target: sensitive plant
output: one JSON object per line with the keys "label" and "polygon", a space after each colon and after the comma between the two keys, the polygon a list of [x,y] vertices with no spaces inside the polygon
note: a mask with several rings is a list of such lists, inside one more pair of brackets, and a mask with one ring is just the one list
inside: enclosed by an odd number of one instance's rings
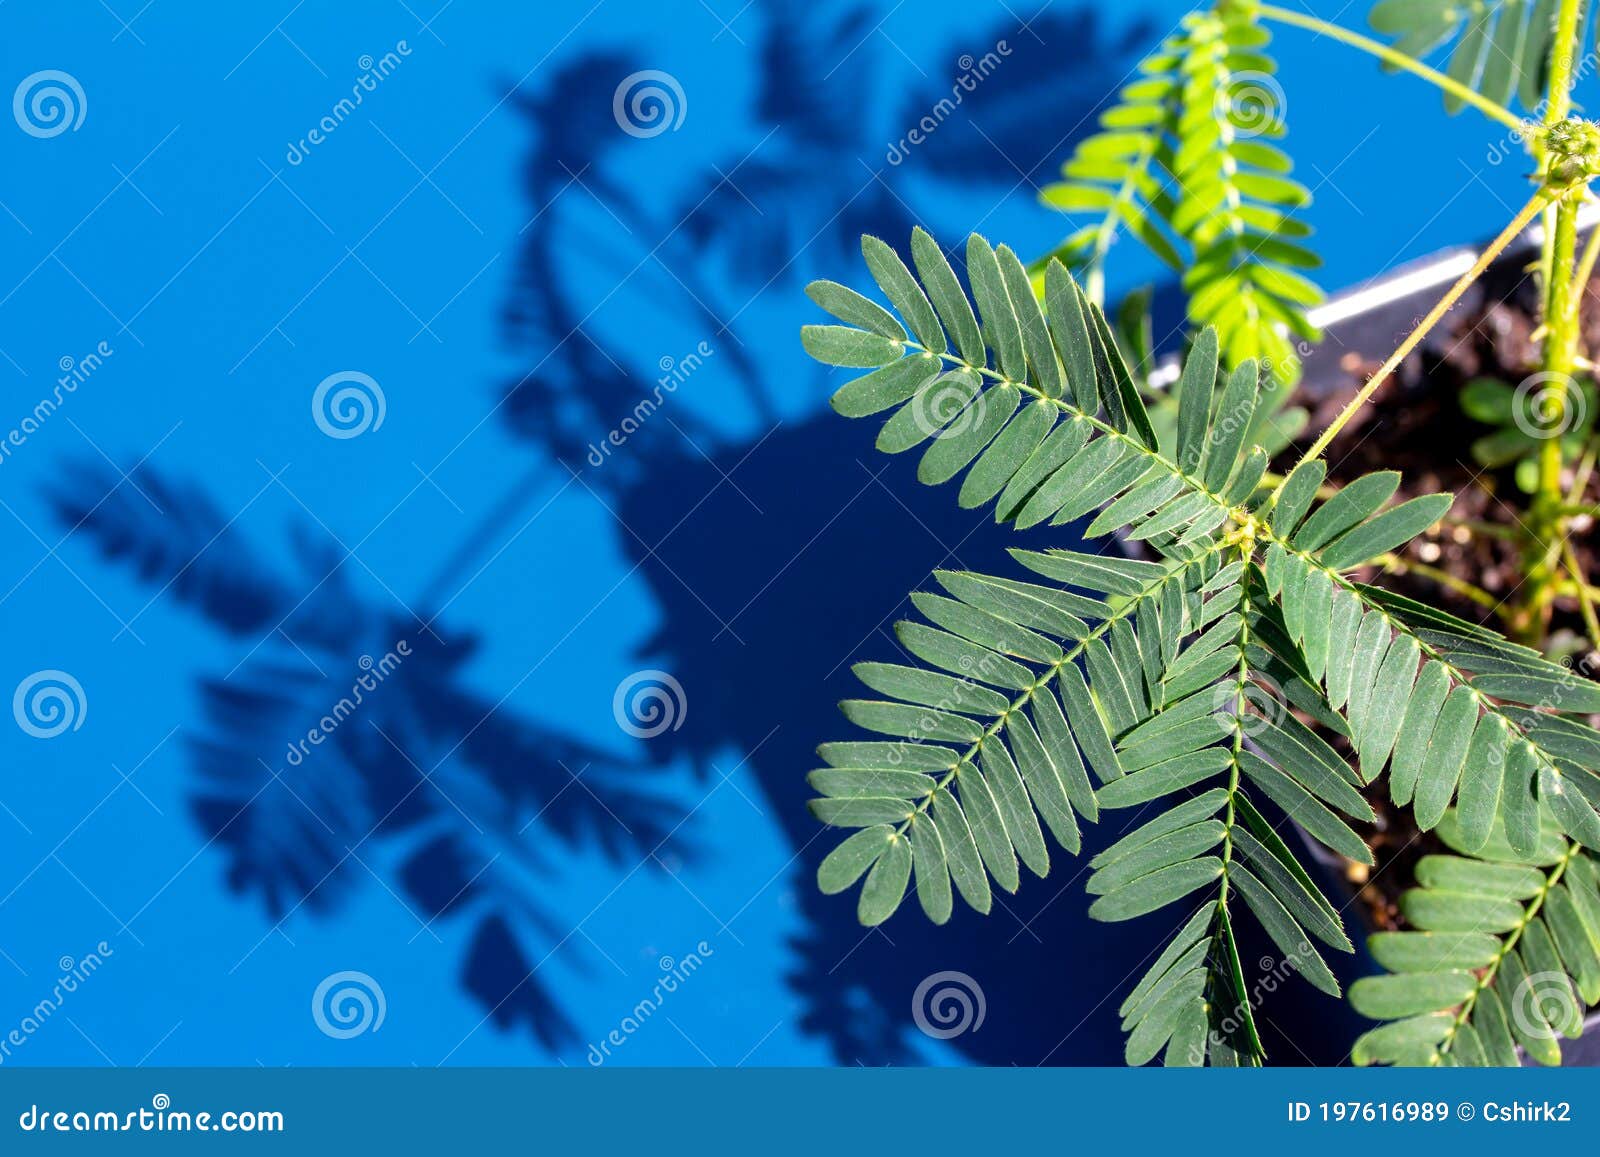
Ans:
{"label": "sensitive plant", "polygon": [[[809,286],[810,298],[841,323],[805,326],[804,347],[824,364],[866,370],[832,396],[848,418],[890,413],[876,440],[886,454],[919,452],[919,481],[957,484],[956,500],[1018,528],[1077,525],[1090,548],[1013,549],[1007,573],[937,571],[894,631],[902,654],[854,668],[870,694],[841,705],[862,736],[821,746],[811,811],[826,824],[853,830],[822,862],[817,882],[829,894],[857,887],[861,922],[884,922],[913,894],[928,918],[944,923],[961,903],[983,913],[1061,856],[1080,855],[1086,825],[1114,821],[1119,837],[1088,860],[1089,915],[1115,922],[1162,910],[1168,932],[1120,1004],[1130,1063],[1254,1065],[1266,1059],[1237,927],[1253,920],[1308,984],[1341,997],[1325,953],[1354,951],[1339,909],[1295,848],[1310,840],[1356,864],[1370,864],[1373,803],[1405,812],[1439,849],[1417,862],[1401,929],[1373,934],[1368,947],[1385,974],[1355,981],[1346,999],[1379,1024],[1354,1043],[1355,1062],[1444,1065],[1555,1063],[1600,995],[1600,682],[1554,657],[1549,627],[1558,604],[1575,599],[1597,650],[1600,624],[1570,536],[1596,462],[1577,312],[1600,242],[1578,247],[1578,210],[1600,165],[1600,129],[1569,114],[1586,13],[1580,0],[1489,0],[1466,8],[1439,0],[1382,0],[1370,21],[1394,46],[1297,12],[1236,0],[1191,15],[1145,61],[1042,197],[1079,222],[1059,247],[1033,264],[975,234],[952,256],[918,228],[907,253],[867,236],[862,255],[888,307],[830,280]],[[1534,190],[1525,205],[1333,419],[1315,431],[1292,401],[1303,344],[1317,339],[1310,231],[1296,215],[1311,195],[1292,179],[1267,31],[1274,22],[1314,31],[1439,87],[1451,112],[1471,106],[1526,141]],[[1515,542],[1522,580],[1509,601],[1478,592],[1499,622],[1474,623],[1384,585],[1399,550],[1447,516],[1453,496],[1429,493],[1393,503],[1401,476],[1383,470],[1333,484],[1325,458],[1331,443],[1501,253],[1539,220],[1536,421],[1477,448],[1503,465],[1522,458],[1529,493]],[[1178,373],[1158,372],[1135,308],[1105,312],[1106,260],[1120,239],[1144,246],[1180,277],[1190,324]],[[1476,384],[1461,401],[1470,415],[1502,426],[1526,391]],[[1417,57],[1445,52],[1444,72]]]}

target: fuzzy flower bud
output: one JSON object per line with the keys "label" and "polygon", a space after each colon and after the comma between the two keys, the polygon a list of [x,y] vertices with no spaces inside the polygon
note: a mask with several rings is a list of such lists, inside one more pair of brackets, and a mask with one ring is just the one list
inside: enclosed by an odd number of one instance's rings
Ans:
{"label": "fuzzy flower bud", "polygon": [[1600,125],[1575,117],[1570,117],[1550,127],[1545,134],[1544,143],[1548,158],[1546,183],[1558,189],[1584,183],[1600,173]]}

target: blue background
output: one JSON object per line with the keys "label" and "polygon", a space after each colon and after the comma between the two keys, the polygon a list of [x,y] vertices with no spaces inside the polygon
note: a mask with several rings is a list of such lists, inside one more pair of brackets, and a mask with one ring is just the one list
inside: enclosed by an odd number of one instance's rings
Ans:
{"label": "blue background", "polygon": [[[14,429],[102,341],[112,354],[0,463],[0,689],[60,669],[83,687],[82,725],[48,741],[0,726],[0,1032],[21,1023],[71,962],[108,943],[104,965],[4,1064],[581,1064],[651,990],[663,966],[707,946],[701,968],[613,1053],[624,1064],[1086,1063],[1117,1057],[1116,995],[1160,930],[1089,930],[1071,865],[983,921],[968,911],[937,931],[911,911],[864,935],[847,900],[817,897],[809,876],[826,845],[802,808],[812,745],[842,732],[834,711],[853,657],[885,656],[902,597],[939,564],[993,565],[1002,537],[870,450],[873,430],[826,416],[827,379],[797,348],[811,276],[860,280],[853,238],[869,228],[901,241],[915,221],[952,244],[970,228],[1037,254],[1064,229],[1034,198],[1106,95],[1184,10],[1173,2],[1119,5],[702,0],[506,4],[397,0],[218,5],[162,0],[14,0],[0,8],[0,90],[46,68],[76,77],[87,103],[78,129],[38,139],[0,116],[0,428]],[[1520,162],[1493,164],[1501,130],[1469,115],[1446,122],[1433,92],[1326,41],[1285,29],[1276,40],[1298,173],[1313,189],[1326,286],[1351,284],[1437,247],[1492,234],[1524,196]],[[919,980],[945,968],[970,974],[987,997],[983,1028],[943,1043],[915,1031],[908,1013]],[[350,369],[372,376],[386,399],[383,424],[351,439],[326,437],[311,414],[317,383]],[[319,1031],[310,1000],[327,975],[366,972],[385,994],[382,1028],[344,1040]],[[651,68],[681,85],[683,123],[654,137],[622,133],[611,108],[618,82]],[[291,767],[287,747],[401,638],[413,653],[329,743]],[[633,672],[667,671],[682,689],[674,728],[641,740],[618,726],[612,695]],[[1276,1059],[1338,1059],[1354,1028],[1338,1007],[1293,992],[1267,1007],[1269,1020],[1318,1025]],[[1011,52],[955,115],[896,166],[887,149],[1001,39]],[[641,428],[597,468],[587,452],[702,341],[712,351]],[[388,52],[399,64],[326,139],[291,164],[290,149]],[[1127,245],[1112,261],[1114,293],[1158,274]],[[1359,8],[1317,10],[1352,24]]]}

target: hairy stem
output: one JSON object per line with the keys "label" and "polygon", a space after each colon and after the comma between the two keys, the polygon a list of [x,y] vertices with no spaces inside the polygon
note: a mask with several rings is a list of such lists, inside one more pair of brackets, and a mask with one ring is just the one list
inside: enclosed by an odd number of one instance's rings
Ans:
{"label": "hairy stem", "polygon": [[1550,892],[1560,880],[1572,860],[1582,853],[1581,845],[1568,840],[1565,854],[1553,865],[1547,869],[1543,886],[1524,906],[1523,920],[1502,939],[1499,951],[1489,966],[1479,972],[1476,989],[1459,1007],[1449,1032],[1438,1047],[1440,1054],[1448,1052],[1460,1030],[1470,1019],[1481,994],[1492,986],[1506,957],[1513,951],[1524,932],[1537,916]]}
{"label": "hairy stem", "polygon": [[1570,540],[1564,543],[1564,560],[1572,583],[1575,587],[1581,613],[1591,646],[1600,651],[1600,615],[1597,615],[1594,596],[1585,579],[1580,561]]}
{"label": "hairy stem", "polygon": [[1421,78],[1475,108],[1497,122],[1520,132],[1525,123],[1512,112],[1448,76],[1423,64],[1412,57],[1377,41],[1308,14],[1270,5],[1257,5],[1255,10],[1262,18],[1324,35],[1375,57],[1387,64]]}
{"label": "hairy stem", "polygon": [[[1326,428],[1296,464],[1296,468],[1321,456],[1333,439],[1370,399],[1376,391],[1500,254],[1544,208],[1551,195],[1541,188],[1440,300],[1398,348]],[[1283,487],[1281,482],[1273,493],[1274,501]]]}
{"label": "hairy stem", "polygon": [[[1544,372],[1561,376],[1564,382],[1569,380],[1576,360],[1579,331],[1576,305],[1579,295],[1569,272],[1575,259],[1577,200],[1568,197],[1557,206],[1555,226],[1549,237],[1552,253],[1552,271],[1547,288],[1545,309],[1546,331],[1543,364]],[[1561,504],[1562,438],[1551,435],[1542,445],[1540,459],[1539,496],[1556,505]],[[1549,392],[1553,404],[1548,423],[1557,431],[1562,429],[1568,404],[1567,390],[1563,388]]]}
{"label": "hairy stem", "polygon": [[1387,553],[1374,560],[1388,572],[1400,574],[1410,573],[1426,578],[1491,611],[1499,611],[1501,604],[1491,593],[1476,585],[1438,568],[1405,559],[1393,553]]}
{"label": "hairy stem", "polygon": [[1567,517],[1562,510],[1564,495],[1561,482],[1564,465],[1561,433],[1565,426],[1569,400],[1567,395],[1576,358],[1579,331],[1571,271],[1575,257],[1577,200],[1570,197],[1557,204],[1553,229],[1547,230],[1546,242],[1549,253],[1542,372],[1552,380],[1543,392],[1550,408],[1540,417],[1549,425],[1539,451],[1537,487],[1531,510],[1526,592],[1516,627],[1524,642],[1541,637],[1549,615],[1554,585],[1559,576],[1560,544],[1565,537]]}
{"label": "hairy stem", "polygon": [[1501,524],[1466,518],[1458,518],[1447,514],[1440,520],[1443,525],[1460,527],[1472,534],[1506,540],[1517,540],[1521,537],[1519,531]]}
{"label": "hairy stem", "polygon": [[[1576,234],[1580,196],[1569,194],[1556,203],[1546,228],[1540,257],[1545,284],[1542,372],[1558,386],[1544,393],[1552,402],[1545,416],[1550,434],[1540,447],[1537,488],[1531,509],[1526,591],[1516,623],[1516,633],[1526,642],[1539,640],[1548,622],[1554,585],[1559,577],[1560,543],[1565,538],[1567,519],[1560,509],[1564,499],[1561,486],[1563,466],[1562,437],[1568,413],[1571,376],[1577,359],[1579,330],[1577,306],[1583,287],[1575,284]],[[1548,129],[1566,119],[1570,112],[1574,59],[1582,4],[1580,0],[1561,0],[1551,49],[1544,125]]]}
{"label": "hairy stem", "polygon": [[1545,124],[1549,126],[1567,117],[1571,110],[1571,93],[1574,61],[1578,40],[1578,25],[1583,9],[1582,0],[1562,0],[1557,16],[1549,63]]}
{"label": "hairy stem", "polygon": [[1576,271],[1573,277],[1570,292],[1570,309],[1575,323],[1577,321],[1579,309],[1587,286],[1593,275],[1597,260],[1600,256],[1600,228],[1592,228]]}

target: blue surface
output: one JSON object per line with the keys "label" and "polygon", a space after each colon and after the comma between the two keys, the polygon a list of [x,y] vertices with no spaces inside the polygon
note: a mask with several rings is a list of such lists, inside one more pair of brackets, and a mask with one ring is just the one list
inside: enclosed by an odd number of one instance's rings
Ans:
{"label": "blue surface", "polygon": [[[0,684],[8,694],[39,671],[68,672],[81,689],[74,726],[52,739],[0,727],[0,1036],[20,1026],[0,1065],[578,1064],[616,1029],[611,1061],[624,1064],[1081,1063],[1115,1059],[1114,989],[1155,940],[1146,927],[1086,948],[1080,891],[1064,870],[985,923],[967,912],[938,932],[907,916],[863,937],[846,901],[817,897],[808,876],[824,846],[802,806],[811,746],[834,734],[851,658],[882,650],[903,594],[951,558],[991,564],[1001,538],[870,451],[871,431],[825,416],[828,381],[797,349],[810,276],[857,277],[854,236],[923,223],[948,241],[973,228],[1037,253],[1061,228],[1032,198],[1106,93],[1183,7],[1054,5],[1026,27],[1007,4],[668,3],[424,4],[387,0],[262,5],[16,0],[0,9],[0,81],[61,69],[82,87],[82,123],[54,136],[0,123],[0,426],[15,432],[0,464]],[[1442,121],[1433,92],[1289,30],[1278,37],[1295,152],[1334,287],[1498,227],[1521,197],[1522,169],[1490,161],[1497,132],[1471,117]],[[938,1042],[911,1026],[911,993],[937,970],[965,971],[987,994],[983,1029]],[[682,123],[654,136],[621,132],[611,103],[620,80],[643,69],[675,78]],[[383,1021],[355,1035],[324,1032],[311,1006],[322,981],[352,971],[383,992]],[[358,437],[312,416],[318,384],[348,370],[377,383],[384,414]],[[889,146],[1002,39],[1008,53],[964,107],[897,165]],[[619,726],[613,694],[642,669],[669,673],[673,726],[648,739]],[[289,748],[403,640],[407,650],[362,705],[296,764]],[[597,450],[665,377],[660,406],[609,455]],[[1328,1004],[1308,1005],[1333,1056],[1347,1025]],[[1155,274],[1130,250],[1114,261],[1114,289]],[[692,953],[701,966],[664,996],[651,995]],[[1429,128],[1425,164],[1405,133],[1420,117]],[[635,1031],[620,1028],[647,997],[656,1005]],[[51,997],[91,957],[94,974]]]}

